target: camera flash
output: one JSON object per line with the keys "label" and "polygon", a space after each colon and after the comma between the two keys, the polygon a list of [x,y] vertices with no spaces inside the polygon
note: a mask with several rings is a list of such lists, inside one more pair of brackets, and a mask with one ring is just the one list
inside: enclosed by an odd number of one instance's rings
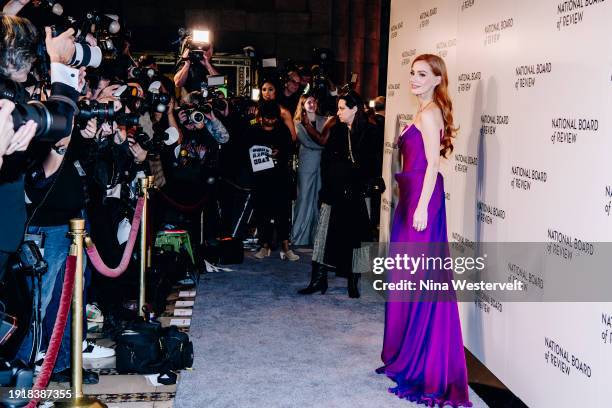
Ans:
{"label": "camera flash", "polygon": [[374,108],[375,106],[375,102],[373,99],[369,101],[369,106],[370,108]]}
{"label": "camera flash", "polygon": [[260,94],[260,90],[257,88],[253,88],[251,91],[251,99],[254,101],[258,101],[259,99]]}
{"label": "camera flash", "polygon": [[210,38],[210,34],[209,30],[193,30],[192,37],[192,38],[194,42],[203,43],[209,43]]}

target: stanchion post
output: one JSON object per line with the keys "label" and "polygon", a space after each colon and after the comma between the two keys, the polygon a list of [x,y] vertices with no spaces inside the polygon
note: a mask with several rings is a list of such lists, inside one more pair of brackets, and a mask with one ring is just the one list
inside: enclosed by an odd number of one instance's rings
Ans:
{"label": "stanchion post", "polygon": [[[149,242],[147,248],[147,267],[151,269],[152,263],[152,250],[153,252],[152,246],[154,246],[154,242]],[[148,181],[148,189],[150,190],[156,188],[154,181],[154,176],[149,176],[147,177]],[[154,241],[155,237],[153,237]]]}
{"label": "stanchion post", "polygon": [[70,220],[69,224],[72,243],[70,250],[70,255],[76,256],[76,265],[73,294],[72,305],[71,341],[72,361],[71,366],[73,395],[71,400],[54,403],[56,407],[73,408],[107,408],[107,406],[95,398],[83,394],[82,372],[83,366],[82,362],[83,322],[83,242],[85,234],[85,223],[84,219],[76,218]]}
{"label": "stanchion post", "polygon": [[143,199],[143,207],[141,221],[141,226],[140,230],[141,234],[140,269],[139,299],[138,303],[139,311],[139,315],[144,317],[144,308],[146,301],[146,281],[147,259],[148,254],[147,247],[147,228],[148,206],[148,199],[149,177],[144,177],[140,179],[141,192]]}

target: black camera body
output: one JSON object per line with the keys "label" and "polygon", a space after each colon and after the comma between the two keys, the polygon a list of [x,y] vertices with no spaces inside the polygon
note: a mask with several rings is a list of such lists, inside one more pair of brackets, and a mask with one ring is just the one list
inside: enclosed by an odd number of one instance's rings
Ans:
{"label": "black camera body", "polygon": [[149,91],[146,93],[145,100],[143,106],[143,110],[151,112],[156,112],[163,113],[167,111],[171,98],[168,93],[158,92],[153,92]]}
{"label": "black camera body", "polygon": [[155,154],[160,153],[165,143],[169,139],[169,135],[165,132],[155,132],[151,138],[141,129],[137,129],[139,130],[132,136],[137,143],[145,150],[150,154]]}
{"label": "black camera body", "polygon": [[44,259],[37,244],[33,241],[28,240],[23,242],[14,257],[14,261],[11,265],[12,270],[16,272],[25,273],[32,275],[41,275],[47,272],[48,264]]}

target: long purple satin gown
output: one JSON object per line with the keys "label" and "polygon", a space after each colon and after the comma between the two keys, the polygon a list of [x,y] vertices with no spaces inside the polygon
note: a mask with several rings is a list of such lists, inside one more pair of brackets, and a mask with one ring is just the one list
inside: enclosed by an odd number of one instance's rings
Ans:
{"label": "long purple satin gown", "polygon": [[[430,297],[425,301],[415,301],[415,297],[406,300],[389,293],[386,304],[384,342],[381,357],[384,365],[376,371],[385,374],[398,385],[388,390],[403,398],[430,406],[472,407],[468,397],[467,372],[458,309],[454,292],[442,300]],[[399,146],[403,159],[403,170],[395,176],[400,190],[400,197],[395,213],[392,227],[390,256],[394,256],[404,248],[409,252],[415,247],[428,248],[428,256],[449,256],[443,179],[438,173],[434,190],[428,206],[428,222],[425,230],[418,232],[413,227],[413,217],[422,189],[427,162],[421,132],[413,124],[400,135]],[[452,272],[442,270],[420,270],[418,277],[435,277],[437,281],[451,282]],[[395,281],[406,278],[406,274],[390,271],[388,280]],[[429,243],[443,243],[433,245]]]}

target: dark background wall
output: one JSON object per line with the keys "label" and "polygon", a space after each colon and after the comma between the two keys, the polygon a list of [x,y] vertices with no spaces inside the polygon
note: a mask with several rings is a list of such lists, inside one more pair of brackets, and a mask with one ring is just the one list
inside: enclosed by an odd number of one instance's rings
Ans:
{"label": "dark background wall", "polygon": [[242,53],[242,48],[247,45],[253,45],[261,56],[275,56],[282,60],[289,58],[301,62],[310,62],[313,48],[319,47],[330,48],[335,53],[334,79],[340,84],[347,82],[351,72],[358,72],[360,76],[358,90],[367,98],[384,93],[384,81],[386,77],[386,38],[388,31],[388,11],[390,0],[199,0],[172,0],[168,1],[150,0],[94,0],[90,1],[60,0],[68,14],[77,14],[86,8],[119,13],[125,20],[126,26],[134,31],[134,50],[163,51],[175,51],[170,42],[176,40],[178,27],[200,27],[212,30],[215,52]]}

